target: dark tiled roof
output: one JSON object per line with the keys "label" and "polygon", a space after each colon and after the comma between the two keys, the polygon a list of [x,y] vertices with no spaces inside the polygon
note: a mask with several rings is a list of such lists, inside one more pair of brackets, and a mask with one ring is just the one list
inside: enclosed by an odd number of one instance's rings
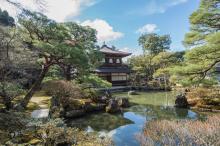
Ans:
{"label": "dark tiled roof", "polygon": [[127,67],[99,67],[101,68],[97,68],[95,71],[98,73],[130,73],[131,72],[129,68]]}
{"label": "dark tiled roof", "polygon": [[133,53],[121,52],[123,51],[114,50],[114,49],[107,46],[108,45],[103,45],[100,50],[100,52],[104,53],[105,54],[119,55],[125,57],[130,55]]}
{"label": "dark tiled roof", "polygon": [[220,67],[216,67],[216,71],[219,72],[220,72]]}

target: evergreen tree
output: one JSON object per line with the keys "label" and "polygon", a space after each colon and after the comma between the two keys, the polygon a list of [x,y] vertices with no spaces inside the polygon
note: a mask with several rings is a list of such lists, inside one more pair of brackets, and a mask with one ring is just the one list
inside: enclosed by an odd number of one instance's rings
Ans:
{"label": "evergreen tree", "polygon": [[194,83],[198,83],[210,81],[213,79],[206,76],[212,77],[216,70],[216,66],[220,61],[220,0],[201,0],[200,6],[198,10],[197,10],[190,16],[191,30],[190,32],[186,34],[184,42],[185,46],[189,47],[191,49],[185,53],[185,57],[184,55],[185,61],[183,65],[174,68],[174,72],[183,77],[183,82]]}
{"label": "evergreen tree", "polygon": [[156,55],[161,52],[166,51],[170,49],[171,39],[169,35],[164,35],[160,36],[156,34],[152,33],[153,34],[145,34],[140,37],[138,41],[140,46],[142,46],[143,51],[148,54],[152,55]]}
{"label": "evergreen tree", "polygon": [[15,22],[13,17],[9,16],[8,12],[6,11],[2,11],[0,8],[0,25],[7,26],[15,26]]}
{"label": "evergreen tree", "polygon": [[17,105],[18,108],[23,107],[25,108],[35,92],[39,87],[45,76],[50,68],[55,65],[62,66],[66,72],[66,66],[68,67],[70,65],[74,67],[76,71],[80,72],[82,74],[82,70],[90,69],[91,61],[90,54],[94,54],[96,47],[95,42],[96,44],[96,31],[88,27],[84,27],[79,25],[75,23],[58,23],[54,21],[49,19],[44,15],[40,13],[26,11],[19,18],[19,24],[20,33],[23,33],[22,38],[25,43],[29,49],[33,51],[38,56],[40,65],[41,64],[42,68],[41,72],[38,78],[26,95],[19,105]]}

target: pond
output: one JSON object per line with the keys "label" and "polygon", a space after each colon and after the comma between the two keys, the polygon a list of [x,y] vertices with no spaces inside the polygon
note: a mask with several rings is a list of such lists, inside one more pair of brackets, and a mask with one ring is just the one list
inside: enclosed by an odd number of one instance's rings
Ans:
{"label": "pond", "polygon": [[183,109],[178,109],[173,107],[175,99],[176,93],[174,92],[140,92],[139,95],[129,95],[125,93],[117,93],[113,96],[120,97],[128,97],[131,104],[130,108],[123,109],[122,113],[116,114],[101,113],[95,114],[91,114],[79,119],[74,119],[66,122],[69,124],[67,125],[76,127],[81,128],[89,132],[94,131],[98,132],[102,136],[110,136],[113,140],[116,146],[139,146],[137,139],[136,141],[136,136],[143,128],[146,122],[156,118],[157,119],[195,119],[200,118],[199,114],[191,110]]}

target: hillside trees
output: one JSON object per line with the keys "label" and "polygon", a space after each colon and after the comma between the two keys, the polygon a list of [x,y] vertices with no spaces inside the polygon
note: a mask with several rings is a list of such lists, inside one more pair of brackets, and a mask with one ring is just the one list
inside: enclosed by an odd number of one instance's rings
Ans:
{"label": "hillside trees", "polygon": [[10,110],[13,106],[13,102],[12,102],[16,96],[24,92],[20,83],[22,81],[18,81],[18,78],[17,78],[12,75],[17,74],[18,76],[19,72],[17,69],[15,72],[15,68],[19,69],[18,62],[22,63],[22,59],[19,58],[22,57],[17,55],[20,55],[19,50],[21,46],[21,44],[18,38],[19,38],[18,32],[15,26],[14,25],[14,19],[10,16],[8,15],[7,11],[1,11],[0,9],[0,104],[3,104],[6,110]]}
{"label": "hillside trees", "polygon": [[153,79],[153,75],[156,71],[161,66],[160,63],[156,62],[159,58],[170,53],[166,52],[170,47],[171,39],[169,35],[160,35],[162,36],[152,33],[154,34],[143,34],[138,40],[140,46],[142,47],[143,51],[143,55],[135,56],[130,58],[128,61],[132,69],[135,73],[135,80],[139,80],[144,77],[147,81],[149,81]]}
{"label": "hillside trees", "polygon": [[8,12],[6,11],[2,11],[0,8],[0,24],[4,26],[15,26],[15,22],[13,17],[9,16]]}
{"label": "hillside trees", "polygon": [[38,60],[42,67],[41,72],[38,78],[26,95],[22,101],[16,107],[26,107],[29,101],[35,92],[39,87],[41,83],[51,66],[57,65],[62,66],[65,71],[67,71],[66,67],[71,64],[77,71],[81,71],[83,69],[89,69],[91,61],[90,60],[89,55],[94,53],[96,46],[95,47],[96,39],[96,32],[92,29],[88,27],[82,27],[75,23],[57,23],[54,21],[49,19],[44,15],[39,13],[26,11],[19,19],[20,31],[23,35],[22,39],[28,46],[31,50],[37,54]]}

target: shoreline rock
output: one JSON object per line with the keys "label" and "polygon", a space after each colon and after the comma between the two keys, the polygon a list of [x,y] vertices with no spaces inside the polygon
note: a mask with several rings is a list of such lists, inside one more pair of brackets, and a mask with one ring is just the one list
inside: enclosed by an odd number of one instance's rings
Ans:
{"label": "shoreline rock", "polygon": [[120,108],[117,100],[115,99],[110,99],[110,100],[107,106],[106,107],[106,112],[109,113],[116,113],[120,111]]}
{"label": "shoreline rock", "polygon": [[180,108],[188,108],[189,106],[186,96],[186,94],[182,93],[176,96],[175,104],[175,107]]}

